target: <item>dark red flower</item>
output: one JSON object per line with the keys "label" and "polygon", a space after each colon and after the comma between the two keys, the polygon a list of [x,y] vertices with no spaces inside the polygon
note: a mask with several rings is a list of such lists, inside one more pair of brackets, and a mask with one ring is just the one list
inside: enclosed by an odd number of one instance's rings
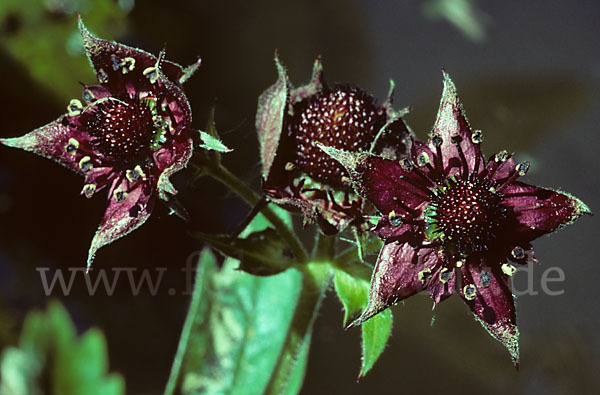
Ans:
{"label": "dark red flower", "polygon": [[345,165],[358,192],[374,204],[382,215],[374,231],[385,241],[373,273],[368,306],[353,325],[361,323],[399,301],[426,289],[436,305],[456,291],[471,309],[475,317],[491,335],[507,347],[514,362],[519,363],[518,331],[510,278],[516,269],[514,265],[536,262],[530,242],[542,235],[552,232],[590,212],[586,205],[571,195],[522,183],[516,179],[528,173],[529,161],[515,165],[509,152],[502,151],[486,161],[480,150],[482,135],[480,130],[471,131],[451,79],[444,72],[444,90],[437,118],[428,143],[413,141],[408,158],[394,161],[365,153],[354,154],[327,147],[322,148]]}
{"label": "dark red flower", "polygon": [[141,226],[150,216],[156,196],[176,207],[172,198],[177,192],[169,180],[170,176],[185,167],[192,154],[194,142],[206,138],[205,134],[189,128],[192,119],[190,106],[181,86],[199,66],[200,60],[186,68],[164,59],[164,51],[157,57],[141,50],[94,37],[79,20],[84,47],[99,80],[99,85],[83,86],[84,103],[74,98],[67,107],[67,113],[56,120],[21,137],[0,139],[1,144],[26,150],[53,160],[85,177],[85,183],[81,193],[88,199],[104,188],[108,188],[108,205],[103,219],[92,241],[87,262],[89,268],[97,250]]}
{"label": "dark red flower", "polygon": [[316,221],[324,233],[333,234],[352,224],[357,225],[362,224],[364,211],[362,198],[353,193],[346,170],[338,163],[317,147],[317,143],[353,152],[365,151],[378,153],[395,160],[406,153],[406,138],[411,134],[401,118],[407,111],[395,112],[391,106],[393,86],[384,104],[379,106],[373,97],[357,87],[339,84],[330,87],[325,83],[320,58],[315,61],[312,78],[309,84],[295,89],[291,87],[284,68],[275,57],[278,74],[278,81],[263,93],[259,99],[256,127],[259,135],[263,168],[263,190],[271,201],[288,208],[299,209],[304,215],[306,222]]}

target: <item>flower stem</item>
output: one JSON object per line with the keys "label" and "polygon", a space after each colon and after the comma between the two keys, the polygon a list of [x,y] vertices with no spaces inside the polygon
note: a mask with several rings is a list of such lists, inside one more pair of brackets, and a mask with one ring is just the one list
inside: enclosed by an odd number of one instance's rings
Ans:
{"label": "flower stem", "polygon": [[290,330],[288,334],[282,351],[264,394],[277,394],[288,393],[291,387],[298,385],[297,391],[301,388],[297,381],[303,382],[305,365],[314,322],[329,284],[331,276],[331,266],[324,264],[329,262],[312,262],[303,267],[302,288]]}
{"label": "flower stem", "polygon": [[[204,167],[209,174],[232,190],[252,207],[260,201],[260,196],[247,186],[238,178],[227,169],[219,163]],[[261,212],[269,222],[270,222],[292,250],[300,262],[308,262],[308,256],[304,248],[297,237],[274,211],[267,206],[262,209]]]}

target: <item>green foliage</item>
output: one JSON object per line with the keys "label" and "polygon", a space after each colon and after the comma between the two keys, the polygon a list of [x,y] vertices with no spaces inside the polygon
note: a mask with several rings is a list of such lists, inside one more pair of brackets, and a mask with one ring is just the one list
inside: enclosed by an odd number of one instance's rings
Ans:
{"label": "green foliage", "polygon": [[[362,332],[362,360],[359,378],[367,374],[373,366],[383,351],[391,333],[392,321],[393,321],[391,311],[388,309],[363,323],[361,328]],[[368,302],[369,292],[369,283],[365,280],[353,277],[345,272],[340,270],[336,270],[334,280],[334,284],[335,290],[344,307],[345,312],[344,319],[344,325],[366,308]]]}
{"label": "green foliage", "polygon": [[202,143],[199,147],[209,150],[214,150],[220,152],[228,152],[233,151],[224,145],[217,137],[213,137],[210,133],[200,131]]}
{"label": "green foliage", "polygon": [[362,324],[362,360],[361,369],[359,374],[359,378],[364,377],[373,366],[383,351],[387,343],[391,333],[393,318],[390,309],[387,309]]}
{"label": "green foliage", "polygon": [[[200,259],[192,301],[167,389],[166,394],[173,393],[176,387],[184,394],[210,393],[215,394],[260,394],[264,392],[280,359],[298,302],[302,281],[302,274],[295,270],[288,270],[283,273],[269,277],[256,277],[238,270],[239,261],[228,257],[220,270],[213,254],[205,249]],[[266,220],[259,215],[249,226],[246,232],[258,232],[266,227]],[[300,371],[295,371],[293,377],[301,384],[306,357],[296,365]]]}
{"label": "green foliage", "polygon": [[45,89],[51,92],[67,103],[70,98],[81,96],[81,87],[76,82],[95,83],[96,79],[83,51],[81,36],[77,28],[77,12],[81,13],[86,22],[96,34],[106,38],[114,38],[123,33],[125,26],[125,12],[114,0],[71,0],[59,1],[29,0],[3,0],[0,4],[0,23],[4,26],[12,26],[7,33],[3,32],[1,44],[3,49],[27,69],[31,77]]}
{"label": "green foliage", "polygon": [[23,326],[18,348],[11,347],[4,350],[0,363],[0,371],[2,378],[0,385],[0,394],[32,394],[51,393],[67,395],[72,394],[76,395],[97,394],[117,395],[125,393],[125,384],[121,376],[114,374],[107,374],[108,368],[107,346],[103,335],[99,330],[91,329],[78,338],[75,328],[66,311],[59,303],[51,303],[46,313],[33,312],[28,315]]}
{"label": "green foliage", "polygon": [[344,325],[348,324],[349,320],[364,309],[368,300],[369,288],[369,283],[363,280],[355,278],[341,270],[336,270],[334,278],[334,286],[337,294],[344,307]]}

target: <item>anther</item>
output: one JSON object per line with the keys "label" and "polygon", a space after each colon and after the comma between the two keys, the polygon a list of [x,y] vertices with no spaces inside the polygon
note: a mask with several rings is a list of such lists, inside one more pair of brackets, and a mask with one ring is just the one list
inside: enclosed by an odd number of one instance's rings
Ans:
{"label": "anther", "polygon": [[68,115],[71,116],[76,116],[82,113],[83,107],[82,103],[77,99],[72,99],[67,107]]}
{"label": "anther", "polygon": [[519,176],[525,176],[527,173],[530,167],[530,163],[528,160],[517,165],[516,170],[518,172]]}
{"label": "anther", "polygon": [[419,281],[423,284],[431,278],[432,274],[431,270],[428,268],[426,268],[418,273],[418,277]]}
{"label": "anther", "polygon": [[475,144],[481,144],[483,140],[483,134],[481,130],[474,130],[471,135],[471,141]]}
{"label": "anther", "polygon": [[135,66],[135,59],[131,57],[126,57],[122,60],[121,64],[122,68],[121,70],[123,74],[125,74],[130,71],[134,70]]}
{"label": "anther", "polygon": [[428,154],[426,152],[422,152],[416,156],[416,162],[417,166],[421,167],[425,166],[430,163],[430,159]]}
{"label": "anther", "polygon": [[515,259],[517,260],[521,260],[525,258],[525,253],[524,249],[520,246],[515,246],[511,252],[511,256]]}
{"label": "anther", "polygon": [[388,219],[391,225],[396,227],[401,225],[403,221],[402,222],[402,218],[400,215],[396,214],[394,210],[392,210],[388,215]]}
{"label": "anther", "polygon": [[480,275],[480,282],[482,287],[484,288],[488,288],[491,282],[491,273],[486,271],[482,271]]}
{"label": "anther", "polygon": [[97,73],[97,77],[100,83],[108,83],[109,79],[107,73],[101,68],[100,68]]}
{"label": "anther", "polygon": [[88,199],[92,197],[96,189],[96,185],[92,184],[85,184],[82,190],[82,194]]}
{"label": "anther", "polygon": [[158,73],[157,68],[153,66],[154,67],[149,67],[144,70],[143,71],[143,75],[147,77],[149,80],[151,84],[153,84],[157,82],[158,78]]}
{"label": "anther", "polygon": [[65,152],[69,154],[74,155],[79,147],[79,143],[76,139],[72,138],[70,138],[65,146]]}
{"label": "anther", "polygon": [[512,277],[517,270],[516,267],[507,263],[503,263],[501,267],[502,272],[507,275]]}
{"label": "anther", "polygon": [[122,64],[121,60],[117,57],[115,55],[111,55],[112,66],[114,71],[116,71],[120,69]]}
{"label": "anther", "polygon": [[140,178],[145,181],[147,179],[145,174],[139,165],[136,165],[134,169],[132,170],[128,169],[125,173],[126,178],[132,183],[138,181]]}
{"label": "anther", "polygon": [[431,138],[431,140],[432,144],[436,147],[441,147],[442,143],[443,145],[443,140],[441,136],[438,134],[434,134]]}
{"label": "anther", "polygon": [[414,168],[413,164],[412,163],[409,159],[404,159],[400,160],[400,165],[403,170],[407,172],[411,172]]}
{"label": "anther", "polygon": [[497,163],[501,163],[506,161],[509,157],[509,153],[505,150],[503,150],[495,155],[494,157],[494,161]]}
{"label": "anther", "polygon": [[95,96],[89,88],[85,87],[84,90],[83,94],[83,98],[87,103],[91,103],[92,102],[96,99]]}
{"label": "anther", "polygon": [[464,262],[460,260],[457,260],[455,265],[456,265],[457,268],[461,268],[464,264]]}
{"label": "anther", "polygon": [[92,169],[93,167],[93,165],[90,157],[88,156],[84,156],[79,162],[79,166],[84,172]]}
{"label": "anther", "polygon": [[113,195],[114,200],[118,203],[122,202],[126,198],[128,194],[120,188],[118,188],[114,190]]}
{"label": "anther", "polygon": [[476,286],[472,284],[468,284],[463,288],[463,292],[466,300],[472,300],[476,297],[477,291]]}
{"label": "anther", "polygon": [[293,171],[296,167],[296,165],[295,164],[291,162],[287,162],[285,165],[285,170],[288,171]]}
{"label": "anther", "polygon": [[445,284],[446,283],[452,278],[453,272],[446,268],[442,268],[439,274],[439,278],[441,282]]}

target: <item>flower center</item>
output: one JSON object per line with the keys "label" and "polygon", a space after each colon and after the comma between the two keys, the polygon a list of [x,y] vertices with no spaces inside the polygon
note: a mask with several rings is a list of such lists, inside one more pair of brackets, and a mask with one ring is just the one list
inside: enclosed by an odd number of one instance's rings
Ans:
{"label": "flower center", "polygon": [[156,126],[157,115],[155,110],[156,104],[153,98],[147,98],[141,99],[131,98],[124,100],[110,98],[96,104],[94,108],[82,114],[82,124],[87,132],[92,137],[91,145],[108,159],[125,164],[138,161],[142,158],[149,155],[154,147],[156,138],[160,130]]}
{"label": "flower center", "polygon": [[494,239],[504,217],[505,208],[500,205],[501,196],[492,189],[488,183],[481,180],[476,177],[464,179],[453,176],[448,178],[437,186],[432,193],[431,202],[425,209],[423,215],[425,222],[425,237],[431,241],[440,241],[450,252],[465,255],[474,252],[488,250],[490,242]]}
{"label": "flower center", "polygon": [[348,175],[340,163],[330,157],[315,144],[319,143],[347,151],[356,152],[370,149],[372,143],[380,129],[385,122],[385,118],[378,110],[373,98],[363,91],[352,87],[340,85],[296,104],[294,110],[294,116],[288,125],[288,134],[295,141],[296,153],[295,164],[314,180],[334,186],[344,186],[342,178]]}

